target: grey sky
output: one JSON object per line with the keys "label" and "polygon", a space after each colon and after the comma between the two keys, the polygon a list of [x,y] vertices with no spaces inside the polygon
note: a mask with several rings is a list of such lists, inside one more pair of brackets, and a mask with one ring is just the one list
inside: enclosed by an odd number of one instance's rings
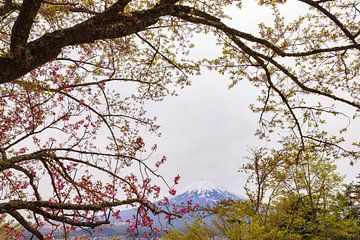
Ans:
{"label": "grey sky", "polygon": [[249,148],[257,145],[257,139],[253,136],[258,120],[256,116],[250,112],[248,106],[250,102],[256,100],[256,89],[244,82],[232,90],[228,90],[226,79],[212,72],[204,72],[202,76],[194,78],[192,86],[181,91],[179,97],[168,98],[162,102],[149,105],[149,113],[158,116],[161,127],[162,137],[152,140],[159,144],[158,152],[167,156],[168,161],[161,170],[163,175],[170,177],[177,173],[182,176],[181,187],[198,180],[207,179],[215,182],[219,185],[233,191],[240,191],[239,187],[244,185],[244,180],[237,171]]}

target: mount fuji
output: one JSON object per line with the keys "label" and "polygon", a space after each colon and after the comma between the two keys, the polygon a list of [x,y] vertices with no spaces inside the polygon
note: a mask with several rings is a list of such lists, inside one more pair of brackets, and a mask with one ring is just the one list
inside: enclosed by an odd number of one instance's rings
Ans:
{"label": "mount fuji", "polygon": [[[217,186],[213,183],[206,180],[202,180],[191,184],[179,191],[177,195],[168,198],[169,203],[171,206],[175,206],[179,207],[191,205],[194,206],[199,206],[201,210],[201,208],[214,206],[217,202],[230,199],[238,201],[243,201],[246,199],[244,197],[234,194],[221,188]],[[178,218],[172,221],[172,225],[168,228],[173,228],[182,231],[186,231],[185,227],[188,224],[192,224],[196,216],[202,218],[202,220],[210,225],[212,224],[213,216],[209,216],[204,212],[200,210],[193,213],[192,212],[185,214],[182,218]],[[167,221],[160,216],[160,221],[165,222]]]}
{"label": "mount fuji", "polygon": [[246,199],[242,197],[229,192],[218,187],[212,182],[205,180],[193,183],[184,188],[185,189],[180,190],[178,194],[168,199],[170,203],[176,205],[181,205],[187,203],[190,199],[193,204],[198,204],[202,207],[215,205],[219,201],[229,199],[242,201]]}
{"label": "mount fuji", "polygon": [[[187,206],[190,204],[193,206],[197,205],[201,207],[214,206],[218,201],[229,199],[241,201],[245,201],[245,198],[220,188],[210,181],[202,180],[191,184],[181,190],[174,196],[168,197],[169,205],[178,207]],[[103,237],[106,236],[117,236],[120,234],[126,233],[127,225],[125,222],[126,219],[130,219],[137,214],[137,208],[133,208],[121,211],[121,221],[113,219],[111,220],[112,224],[111,226],[104,226],[104,230],[100,233],[96,234],[94,239],[98,239],[97,236]],[[168,222],[163,215],[156,216],[150,215],[155,221],[153,226],[159,228],[168,227],[177,229],[181,231],[185,230],[186,223],[192,223],[196,214],[189,213],[184,215],[183,218],[173,220],[172,226],[165,226],[162,224]],[[203,218],[204,221],[211,224],[212,216]]]}
{"label": "mount fuji", "polygon": [[[245,201],[245,198],[220,188],[213,183],[207,180],[200,180],[202,181],[195,182],[180,190],[175,196],[167,197],[170,206],[174,206],[179,207],[191,205],[193,206],[198,205],[201,209],[201,207],[214,206],[218,201],[229,199],[241,201]],[[121,218],[124,219],[131,218],[136,212],[136,208],[131,208],[133,209],[123,210],[121,214]],[[185,219],[192,217],[190,216],[185,216]],[[182,222],[184,219],[183,217],[182,219],[177,219]]]}
{"label": "mount fuji", "polygon": [[[180,208],[183,206],[189,206],[189,204],[193,206],[198,205],[200,208],[205,207],[214,206],[218,201],[230,199],[239,201],[243,201],[246,199],[244,197],[237,195],[223,189],[222,189],[211,182],[206,180],[200,180],[202,181],[195,182],[182,189],[174,196],[168,197],[169,206],[175,206]],[[174,228],[180,230],[184,230],[186,223],[192,223],[195,216],[201,216],[204,212],[199,212],[194,214],[192,213],[185,214],[182,218],[176,219],[172,221],[172,226],[169,228]],[[123,221],[131,218],[135,215],[137,210],[134,207],[133,209],[123,210],[121,213],[121,217]],[[154,222],[154,226],[156,227],[163,228],[163,223],[167,222],[164,215],[154,216],[150,214],[152,218],[158,220]],[[213,220],[211,216],[209,217],[203,218],[204,221],[209,223]],[[120,226],[124,227],[123,222],[118,222],[114,221],[114,226]]]}
{"label": "mount fuji", "polygon": [[[221,188],[217,186],[213,183],[209,181],[205,180],[200,180],[202,181],[195,182],[189,185],[183,189],[179,191],[177,195],[169,198],[169,203],[174,206],[178,206],[179,207],[188,205],[190,200],[192,206],[198,206],[201,208],[214,206],[217,202],[230,199],[238,201],[243,201],[246,199],[244,197],[234,194]],[[213,221],[213,216],[206,216],[205,212],[200,211],[198,212],[185,214],[182,218],[173,220],[173,228],[184,231],[187,223],[191,224],[196,216],[201,217],[203,221],[211,225],[212,219]]]}

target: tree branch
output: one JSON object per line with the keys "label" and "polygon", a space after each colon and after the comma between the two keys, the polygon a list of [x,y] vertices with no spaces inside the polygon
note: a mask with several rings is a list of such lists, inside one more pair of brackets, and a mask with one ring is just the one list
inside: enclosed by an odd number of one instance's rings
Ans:
{"label": "tree branch", "polygon": [[[92,43],[97,40],[119,38],[143,31],[148,27],[156,23],[160,17],[173,14],[177,10],[171,5],[165,5],[156,7],[151,9],[123,14],[124,13],[111,14],[106,11],[70,28],[55,31],[51,33],[48,33],[26,45],[23,51],[21,51],[22,55],[15,59],[12,57],[0,57],[0,69],[3,69],[0,73],[0,84],[10,82],[24,75],[30,71],[42,65],[55,59],[62,49],[67,46],[78,45],[88,43]],[[19,43],[23,45],[26,39],[14,36],[13,47],[15,50],[20,48],[15,48]],[[29,26],[24,30],[19,30],[22,21],[17,20],[18,27],[14,28],[15,33],[24,32],[30,30]]]}
{"label": "tree branch", "polygon": [[[41,240],[45,239],[41,232],[33,227],[18,211],[13,210],[9,208],[9,210],[5,212],[7,212],[8,213],[18,221],[23,227],[34,235],[40,240]],[[0,211],[1,213],[1,209]]]}
{"label": "tree branch", "polygon": [[311,50],[307,51],[291,52],[286,52],[281,49],[265,39],[257,37],[251,34],[232,28],[221,22],[221,19],[215,17],[211,15],[196,9],[190,7],[184,6],[176,6],[180,9],[174,15],[186,21],[194,23],[201,24],[213,27],[226,33],[232,35],[239,37],[252,42],[260,44],[270,49],[280,56],[285,57],[294,57],[309,56],[320,53],[329,52],[340,51],[355,48],[360,49],[360,44],[356,43],[348,45],[331,47],[329,48],[318,48]]}
{"label": "tree branch", "polygon": [[[355,37],[340,21],[335,15],[331,13],[326,9],[321,6],[318,2],[310,0],[299,0],[299,1],[307,4],[315,8],[325,15],[340,28],[343,33],[355,44],[357,44]],[[358,46],[357,47],[359,50],[360,48],[359,46]]]}
{"label": "tree branch", "polygon": [[19,10],[20,8],[20,6],[12,2],[12,0],[5,0],[5,1],[4,5],[0,7],[0,16],[3,16],[15,10]]}
{"label": "tree branch", "polygon": [[40,8],[41,4],[41,0],[24,0],[20,10],[20,12],[16,20],[12,29],[11,37],[10,52],[10,58],[13,59],[17,58],[22,55],[25,50],[25,48],[30,32],[32,26],[35,18]]}

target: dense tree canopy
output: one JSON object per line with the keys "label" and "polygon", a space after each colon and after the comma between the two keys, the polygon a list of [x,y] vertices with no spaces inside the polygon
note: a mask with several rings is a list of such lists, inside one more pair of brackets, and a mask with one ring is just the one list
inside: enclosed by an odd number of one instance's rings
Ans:
{"label": "dense tree canopy", "polygon": [[[138,130],[144,128],[155,133],[158,127],[153,119],[145,115],[142,105],[146,100],[158,100],[189,84],[188,74],[198,74],[203,65],[227,74],[231,80],[230,86],[234,87],[240,79],[246,79],[262,90],[258,103],[251,106],[260,116],[258,136],[270,138],[273,131],[281,130],[281,138],[298,146],[296,156],[300,161],[308,143],[336,158],[347,157],[353,163],[359,156],[359,142],[343,145],[346,140],[341,134],[346,131],[347,125],[337,130],[341,132],[328,132],[325,124],[329,115],[357,120],[360,107],[359,62],[360,2],[356,0],[322,1],[298,0],[297,4],[310,7],[308,13],[289,23],[282,18],[278,5],[287,1],[258,1],[260,5],[265,5],[274,10],[274,22],[260,24],[258,34],[254,35],[224,24],[226,6],[241,8],[241,1],[223,0],[200,1],[196,0],[81,0],[0,0],[0,165],[1,193],[0,214],[7,214],[39,239],[45,238],[38,229],[46,222],[55,228],[62,227],[66,234],[73,227],[95,227],[108,222],[108,216],[116,213],[113,207],[136,203],[141,205],[135,225],[152,226],[145,212],[160,210],[148,200],[159,195],[160,187],[150,182],[152,176],[160,177],[156,171],[167,158],[152,161],[150,156],[157,146],[146,148]],[[193,44],[192,36],[197,33],[214,34],[222,48],[222,55],[214,59],[194,60],[187,56]],[[126,169],[137,165],[138,173],[131,174]],[[349,110],[345,116],[341,110],[345,105]],[[174,193],[173,185],[169,184],[170,193]],[[104,217],[99,217],[98,211],[103,211]]]}

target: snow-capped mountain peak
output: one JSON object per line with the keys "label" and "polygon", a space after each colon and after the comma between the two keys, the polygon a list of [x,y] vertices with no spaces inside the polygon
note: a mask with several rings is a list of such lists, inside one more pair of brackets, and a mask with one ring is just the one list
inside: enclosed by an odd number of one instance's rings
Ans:
{"label": "snow-capped mountain peak", "polygon": [[[217,202],[228,199],[243,201],[245,198],[222,189],[215,184],[209,181],[205,180],[200,180],[202,181],[192,183],[183,189],[179,191],[177,195],[167,197],[167,201],[169,201],[169,206],[173,206],[181,208],[181,207],[194,206],[206,207],[210,206],[214,206]],[[120,218],[125,219],[131,218],[138,213],[136,208],[130,208],[132,209],[123,210]],[[178,219],[173,222],[174,226],[181,228],[184,228],[184,218]],[[158,219],[161,219],[160,222],[167,222],[164,215],[155,217]],[[186,216],[186,221],[190,221],[194,217],[193,213]],[[163,206],[162,201],[158,201],[159,206]]]}
{"label": "snow-capped mountain peak", "polygon": [[197,203],[203,206],[212,205],[221,200],[229,199],[238,200],[244,200],[244,198],[240,196],[234,194],[222,189],[211,182],[207,180],[201,180],[201,181],[193,183],[181,190],[179,192],[176,196],[170,198],[170,201],[175,204],[180,204],[185,203],[189,200],[191,200],[193,204]]}
{"label": "snow-capped mountain peak", "polygon": [[179,191],[179,195],[180,194],[187,192],[189,193],[193,192],[198,194],[201,195],[205,194],[207,192],[216,190],[220,190],[221,189],[212,182],[207,180],[200,180],[202,181],[195,182],[189,185],[183,189]]}

